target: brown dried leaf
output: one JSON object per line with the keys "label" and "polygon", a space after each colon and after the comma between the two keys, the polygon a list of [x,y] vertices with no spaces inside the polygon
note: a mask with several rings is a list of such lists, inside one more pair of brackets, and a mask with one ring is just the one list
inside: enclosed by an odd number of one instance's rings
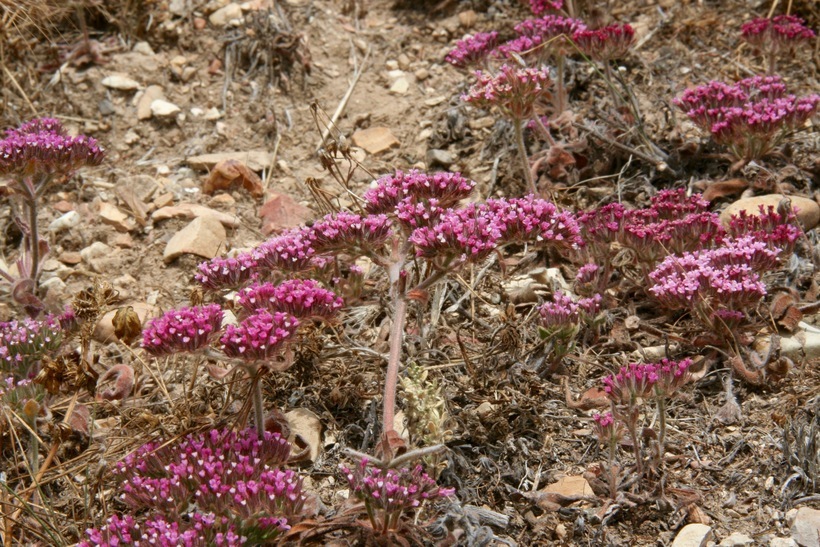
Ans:
{"label": "brown dried leaf", "polygon": [[240,185],[251,193],[253,197],[261,197],[265,194],[260,177],[239,160],[229,159],[218,162],[203,185],[203,192],[207,194],[212,194],[216,191],[229,189],[236,185]]}
{"label": "brown dried leaf", "polygon": [[721,181],[715,181],[708,185],[703,193],[703,198],[710,202],[716,199],[741,193],[743,191],[749,187],[748,181],[738,178]]}
{"label": "brown dried leaf", "polygon": [[97,386],[98,389],[106,382],[113,380],[113,383],[111,387],[100,392],[96,395],[98,400],[124,400],[131,393],[135,380],[133,369],[129,365],[120,364],[112,367],[104,374],[100,377]]}

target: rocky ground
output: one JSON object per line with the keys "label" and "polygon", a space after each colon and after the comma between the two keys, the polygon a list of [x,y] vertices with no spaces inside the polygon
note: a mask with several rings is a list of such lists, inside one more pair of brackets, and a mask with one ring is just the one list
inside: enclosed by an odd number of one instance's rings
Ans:
{"label": "rocky ground", "polygon": [[[472,79],[443,59],[464,34],[496,29],[506,36],[530,11],[514,2],[273,1],[171,0],[62,11],[53,6],[48,18],[32,6],[0,3],[9,24],[3,51],[3,128],[37,116],[56,116],[73,132],[95,136],[108,150],[102,166],[85,169],[48,195],[39,220],[48,230],[53,248],[44,268],[45,303],[55,312],[99,278],[109,282],[119,296],[94,333],[97,372],[125,362],[139,372],[134,394],[121,403],[93,404],[92,432],[63,445],[40,483],[47,486],[20,515],[13,495],[31,484],[12,434],[5,427],[1,443],[5,486],[0,512],[5,544],[74,543],[118,508],[113,500],[116,484],[106,467],[145,441],[236,421],[228,386],[203,373],[203,363],[192,358],[154,359],[114,339],[113,309],[132,305],[142,320],[189,303],[196,265],[207,258],[257,246],[271,234],[315,219],[333,206],[350,207],[350,196],[322,167],[323,156],[350,178],[349,191],[361,194],[376,176],[407,168],[459,171],[476,182],[480,197],[524,194],[510,125],[494,113],[466,106],[460,98]],[[575,61],[569,66],[571,108],[580,126],[565,130],[580,144],[568,169],[543,175],[539,188],[562,206],[579,212],[613,199],[638,208],[663,187],[711,192],[713,210],[769,194],[790,194],[809,225],[790,266],[797,274],[778,279],[807,310],[795,332],[782,332],[781,352],[792,364],[784,378],[756,386],[735,380],[736,416],[725,420],[727,363],[716,359],[672,402],[665,500],[645,493],[611,511],[593,482],[604,456],[591,429],[590,410],[602,377],[628,361],[669,351],[696,357],[705,355],[682,322],[659,313],[639,290],[617,293],[600,337],[580,344],[559,375],[538,375],[539,344],[532,308],[575,272],[569,261],[519,253],[484,273],[446,286],[455,305],[446,312],[440,350],[415,355],[446,401],[448,464],[438,481],[456,488],[458,502],[441,510],[469,545],[818,545],[820,497],[813,493],[820,456],[816,443],[820,342],[811,304],[816,301],[820,165],[816,124],[795,134],[779,154],[736,170],[712,148],[695,146],[703,137],[670,103],[684,88],[713,79],[732,81],[763,71],[761,59],[738,41],[740,23],[768,13],[770,2],[629,1],[589,3],[589,17],[632,24],[638,41],[619,69],[643,115],[646,135],[669,154],[665,162],[648,161],[613,143],[620,136],[606,90],[590,64]],[[297,365],[265,386],[267,402],[287,414],[291,428],[312,446],[311,459],[300,470],[329,510],[321,517],[331,519],[344,490],[336,477],[344,446],[372,452],[384,361],[358,352],[346,341],[386,353],[386,281],[374,272],[361,299],[350,306],[343,322],[350,336],[328,333],[303,351]],[[781,64],[779,71],[795,94],[817,92],[818,47],[805,47]],[[14,257],[21,238],[6,207],[0,213],[7,261]],[[820,13],[809,1],[788,4],[816,30]],[[51,401],[52,421],[61,419],[71,397]],[[783,449],[784,436],[806,449],[788,460]],[[21,316],[8,297],[0,305],[3,320]],[[80,11],[94,46],[88,48],[76,19]]]}

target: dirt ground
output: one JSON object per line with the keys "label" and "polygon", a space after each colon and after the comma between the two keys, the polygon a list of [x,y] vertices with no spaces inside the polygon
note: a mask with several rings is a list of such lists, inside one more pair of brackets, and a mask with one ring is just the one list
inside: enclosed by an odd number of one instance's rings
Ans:
{"label": "dirt ground", "polygon": [[[411,168],[459,171],[476,182],[480,198],[525,194],[511,128],[499,115],[469,107],[460,98],[472,81],[469,73],[446,64],[444,57],[465,34],[493,30],[511,37],[513,25],[530,15],[527,6],[510,1],[370,2],[322,0],[253,0],[243,5],[244,22],[222,26],[208,20],[220,1],[175,0],[92,4],[44,15],[28,4],[28,21],[11,3],[1,3],[7,21],[17,16],[2,36],[2,120],[4,129],[36,116],[55,116],[73,132],[94,136],[108,149],[102,166],[86,169],[49,195],[39,221],[47,225],[70,209],[80,214],[80,225],[52,235],[52,255],[45,274],[63,281],[50,284],[45,303],[56,312],[96,278],[103,277],[118,291],[117,307],[129,304],[152,313],[188,304],[199,257],[188,253],[167,263],[162,256],[167,244],[192,219],[151,217],[158,208],[186,203],[203,205],[232,217],[222,252],[253,247],[266,239],[265,222],[280,228],[325,214],[317,195],[348,207],[350,200],[322,167],[318,153],[327,121],[339,109],[330,138],[343,137],[365,169],[356,169],[350,190],[361,195],[375,176]],[[534,306],[555,288],[542,269],[551,266],[571,280],[576,267],[564,259],[517,252],[479,277],[478,268],[446,284],[446,312],[433,339],[421,335],[414,320],[409,325],[405,361],[427,369],[446,404],[447,462],[438,483],[456,488],[458,501],[442,508],[435,526],[461,530],[460,545],[669,545],[682,527],[691,522],[711,525],[716,542],[737,531],[760,545],[791,534],[785,514],[794,507],[820,507],[812,482],[793,478],[796,466],[820,463],[818,453],[787,463],[782,438],[803,427],[798,442],[813,443],[820,382],[815,359],[796,359],[785,378],[756,387],[735,379],[734,392],[741,411],[737,420],[721,420],[729,371],[720,358],[672,400],[664,496],[658,496],[661,479],[612,509],[594,489],[605,455],[592,432],[590,409],[567,406],[619,366],[641,358],[641,350],[672,344],[678,356],[704,357],[708,350],[693,343],[691,323],[662,313],[635,287],[615,293],[599,338],[586,337],[555,375],[538,374],[543,351],[533,319]],[[714,79],[734,81],[763,71],[763,61],[738,39],[742,22],[767,14],[772,2],[637,0],[590,3],[584,13],[601,21],[631,23],[638,43],[618,67],[644,117],[645,134],[669,156],[664,166],[648,162],[578,128],[569,128],[584,144],[567,174],[541,178],[540,188],[560,205],[579,212],[617,198],[630,206],[643,207],[658,189],[682,187],[701,192],[714,181],[749,180],[747,195],[781,192],[816,200],[820,173],[817,124],[794,135],[781,153],[731,174],[731,163],[707,143],[670,101],[685,88]],[[144,441],[234,422],[238,408],[229,386],[203,373],[204,362],[191,358],[152,360],[134,345],[96,342],[98,372],[119,363],[133,364],[139,375],[134,394],[122,404],[94,404],[94,434],[60,447],[55,466],[42,477],[44,495],[22,513],[7,544],[43,544],[49,528],[52,542],[72,544],[118,508],[109,466]],[[345,460],[342,447],[370,452],[377,438],[387,330],[387,281],[374,273],[358,301],[350,302],[338,329],[321,333],[298,350],[296,365],[264,386],[270,408],[310,410],[321,422],[321,455],[299,469],[322,499],[329,520],[339,500],[338,464]],[[240,187],[210,195],[202,191],[209,172],[189,159],[205,153],[264,151],[269,164],[258,170],[266,195],[256,198]],[[577,119],[609,135],[620,133],[607,89],[589,62],[569,63],[570,106]],[[774,278],[773,285],[789,283],[800,299],[816,298],[818,235],[814,228],[798,246],[794,267],[805,275]],[[779,71],[794,94],[817,92],[819,59],[815,42],[780,64]],[[26,487],[31,480],[7,431],[0,456],[9,493]],[[587,477],[587,489],[564,491],[584,498],[553,504],[538,493],[565,477]],[[170,116],[139,117],[139,102],[151,86],[180,110]],[[379,153],[367,153],[353,134],[386,127],[396,141]],[[0,216],[5,257],[14,256],[21,239],[5,207]],[[299,205],[262,222],[260,206],[281,195]],[[820,9],[810,1],[789,3],[811,28],[820,29]],[[138,88],[118,89],[102,84],[110,76],[131,78]],[[526,295],[517,305],[510,297],[510,280],[519,280]],[[95,47],[93,56],[84,51],[80,12]],[[126,214],[121,222],[100,217],[109,204]],[[272,30],[254,20],[270,8],[277,25]],[[3,320],[20,316],[8,298],[0,306]],[[56,421],[71,397],[59,397],[50,404]],[[718,211],[741,195],[719,195],[712,205]],[[108,245],[94,257],[79,254],[97,241]],[[473,509],[494,511],[499,521],[480,521]],[[134,195],[141,201],[141,213],[128,203]]]}

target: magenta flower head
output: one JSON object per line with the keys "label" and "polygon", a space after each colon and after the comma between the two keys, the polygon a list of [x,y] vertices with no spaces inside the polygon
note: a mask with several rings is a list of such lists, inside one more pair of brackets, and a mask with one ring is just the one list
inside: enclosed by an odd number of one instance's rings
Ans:
{"label": "magenta flower head", "polygon": [[322,287],[315,280],[305,280],[295,279],[286,281],[277,286],[271,283],[254,284],[240,291],[237,296],[237,300],[240,306],[252,314],[258,309],[265,309],[271,313],[285,312],[300,320],[317,319],[327,321],[331,321],[345,303],[333,292]]}
{"label": "magenta flower head", "polygon": [[14,177],[33,178],[37,188],[49,182],[54,176],[71,174],[80,167],[99,165],[103,160],[104,152],[95,139],[83,135],[72,137],[65,135],[60,122],[53,119],[47,118],[32,121],[14,130],[7,131],[7,138],[0,142],[0,174]]}
{"label": "magenta flower head", "polygon": [[616,419],[610,411],[603,413],[597,413],[593,415],[593,429],[601,444],[607,445],[612,451],[616,447],[623,437],[626,431],[624,424],[620,419]]}
{"label": "magenta flower head", "polygon": [[489,54],[496,46],[498,42],[498,31],[494,31],[486,33],[477,33],[473,36],[469,36],[457,42],[455,48],[446,55],[445,60],[456,67],[463,68],[468,66],[482,64]]}
{"label": "magenta flower head", "polygon": [[0,372],[9,373],[19,379],[23,379],[36,373],[36,368],[43,356],[53,356],[62,344],[62,331],[58,318],[50,315],[43,320],[36,320],[27,318],[21,321],[16,320],[0,323]]}
{"label": "magenta flower head", "polygon": [[517,120],[525,120],[533,117],[535,104],[550,97],[550,91],[551,81],[548,68],[518,68],[505,64],[500,68],[498,73],[492,76],[476,70],[476,82],[462,98],[466,102],[472,103],[481,108],[496,106],[506,115]]}
{"label": "magenta flower head", "polygon": [[582,20],[555,15],[548,15],[540,18],[525,20],[514,27],[519,36],[497,48],[497,56],[506,57],[512,52],[527,57],[533,57],[542,61],[547,59],[566,56],[574,50],[572,45],[574,33],[587,28]]}
{"label": "magenta flower head", "polygon": [[495,217],[496,223],[502,232],[501,243],[530,243],[538,245],[550,245],[564,250],[577,249],[583,244],[580,234],[580,228],[574,214],[561,210],[551,202],[528,194],[525,198],[499,199],[488,199],[485,204],[489,214]]}
{"label": "magenta flower head", "polygon": [[223,316],[223,311],[217,303],[204,306],[188,307],[169,311],[160,317],[150,320],[143,330],[143,336],[142,347],[154,356],[162,356],[180,352],[195,352],[208,346],[220,330]]}
{"label": "magenta flower head", "polygon": [[638,399],[648,397],[652,395],[653,386],[658,379],[655,365],[632,363],[624,367],[621,367],[618,373],[609,376],[603,379],[604,390],[613,403],[633,406]]}
{"label": "magenta flower head", "polygon": [[442,172],[427,174],[417,170],[412,170],[405,172],[398,170],[393,174],[381,177],[376,182],[375,187],[366,191],[363,197],[367,212],[373,214],[392,214],[400,203],[407,201],[413,204],[435,199],[437,206],[443,209],[453,207],[460,201],[470,196],[475,186],[475,182],[464,177],[460,173]]}
{"label": "magenta flower head", "polygon": [[297,272],[309,270],[314,266],[314,259],[317,253],[311,240],[312,230],[305,228],[299,228],[288,231],[268,240],[256,248],[252,254],[261,271],[265,270],[287,272]]}
{"label": "magenta flower head", "polygon": [[280,469],[290,456],[289,443],[279,435],[267,432],[260,438],[253,430],[237,431],[215,430],[192,434],[175,443],[152,442],[145,445],[116,464],[115,473],[122,478],[121,497],[132,513],[122,517],[112,516],[103,528],[87,530],[88,540],[80,545],[157,545],[169,547],[183,545],[255,545],[275,543],[277,537],[305,515],[308,497],[302,490],[302,481],[293,471]]}
{"label": "magenta flower head", "polygon": [[775,55],[792,49],[799,44],[813,39],[816,35],[813,30],[805,26],[805,21],[797,16],[789,15],[780,15],[773,18],[758,18],[743,24],[741,28],[742,39],[757,49]]}
{"label": "magenta flower head", "polygon": [[606,62],[624,57],[634,43],[634,29],[628,24],[612,25],[593,30],[589,29],[579,29],[573,35],[573,40],[585,55],[595,60]]}
{"label": "magenta flower head", "polygon": [[797,240],[802,236],[803,230],[799,227],[794,211],[790,208],[784,214],[771,205],[766,208],[760,204],[758,214],[749,214],[743,209],[738,215],[732,215],[728,231],[729,235],[735,238],[741,238],[745,236],[751,236],[754,240],[765,242],[770,250],[778,252],[781,258],[791,256]]}
{"label": "magenta flower head", "polygon": [[248,361],[267,361],[274,357],[280,356],[285,345],[295,334],[299,326],[299,320],[288,313],[280,312],[272,313],[264,309],[257,309],[253,314],[247,317],[238,325],[227,325],[225,332],[221,339],[222,348],[227,357],[238,358]]}
{"label": "magenta flower head", "polygon": [[500,244],[503,233],[497,217],[486,205],[471,204],[464,209],[450,210],[442,215],[438,223],[432,226],[423,226],[413,231],[408,240],[416,247],[416,256],[435,260],[439,267],[449,267],[454,261],[465,262],[479,262],[488,256]]}
{"label": "magenta flower head", "polygon": [[204,288],[210,290],[235,289],[258,277],[259,273],[257,260],[253,253],[242,253],[232,257],[216,257],[206,262],[200,263],[197,268],[198,272],[195,276],[195,280],[201,284]]}
{"label": "magenta flower head", "polygon": [[329,215],[314,223],[310,230],[312,244],[317,254],[327,254],[341,252],[352,254],[359,253],[368,254],[382,247],[392,234],[389,220],[386,215],[368,215],[363,217],[359,215],[343,211],[338,213]]}
{"label": "magenta flower head", "polygon": [[348,483],[352,494],[364,502],[371,522],[375,530],[397,530],[400,526],[402,514],[414,512],[427,501],[436,501],[453,495],[455,491],[451,488],[440,488],[428,474],[424,473],[422,466],[418,465],[411,470],[406,468],[385,470],[367,465],[368,461],[365,457],[352,469],[346,466],[340,466],[341,471]]}
{"label": "magenta flower head", "polygon": [[529,0],[530,9],[532,10],[533,14],[538,15],[545,12],[550,10],[555,11],[559,11],[563,6],[563,0]]}

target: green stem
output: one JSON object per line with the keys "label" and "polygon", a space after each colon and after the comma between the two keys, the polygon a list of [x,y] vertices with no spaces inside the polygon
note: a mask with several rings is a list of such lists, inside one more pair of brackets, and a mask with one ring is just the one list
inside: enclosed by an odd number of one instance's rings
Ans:
{"label": "green stem", "polygon": [[530,169],[528,156],[526,150],[523,133],[522,119],[514,118],[514,126],[516,141],[516,143],[521,161],[525,179],[529,192],[535,195],[538,194]]}

